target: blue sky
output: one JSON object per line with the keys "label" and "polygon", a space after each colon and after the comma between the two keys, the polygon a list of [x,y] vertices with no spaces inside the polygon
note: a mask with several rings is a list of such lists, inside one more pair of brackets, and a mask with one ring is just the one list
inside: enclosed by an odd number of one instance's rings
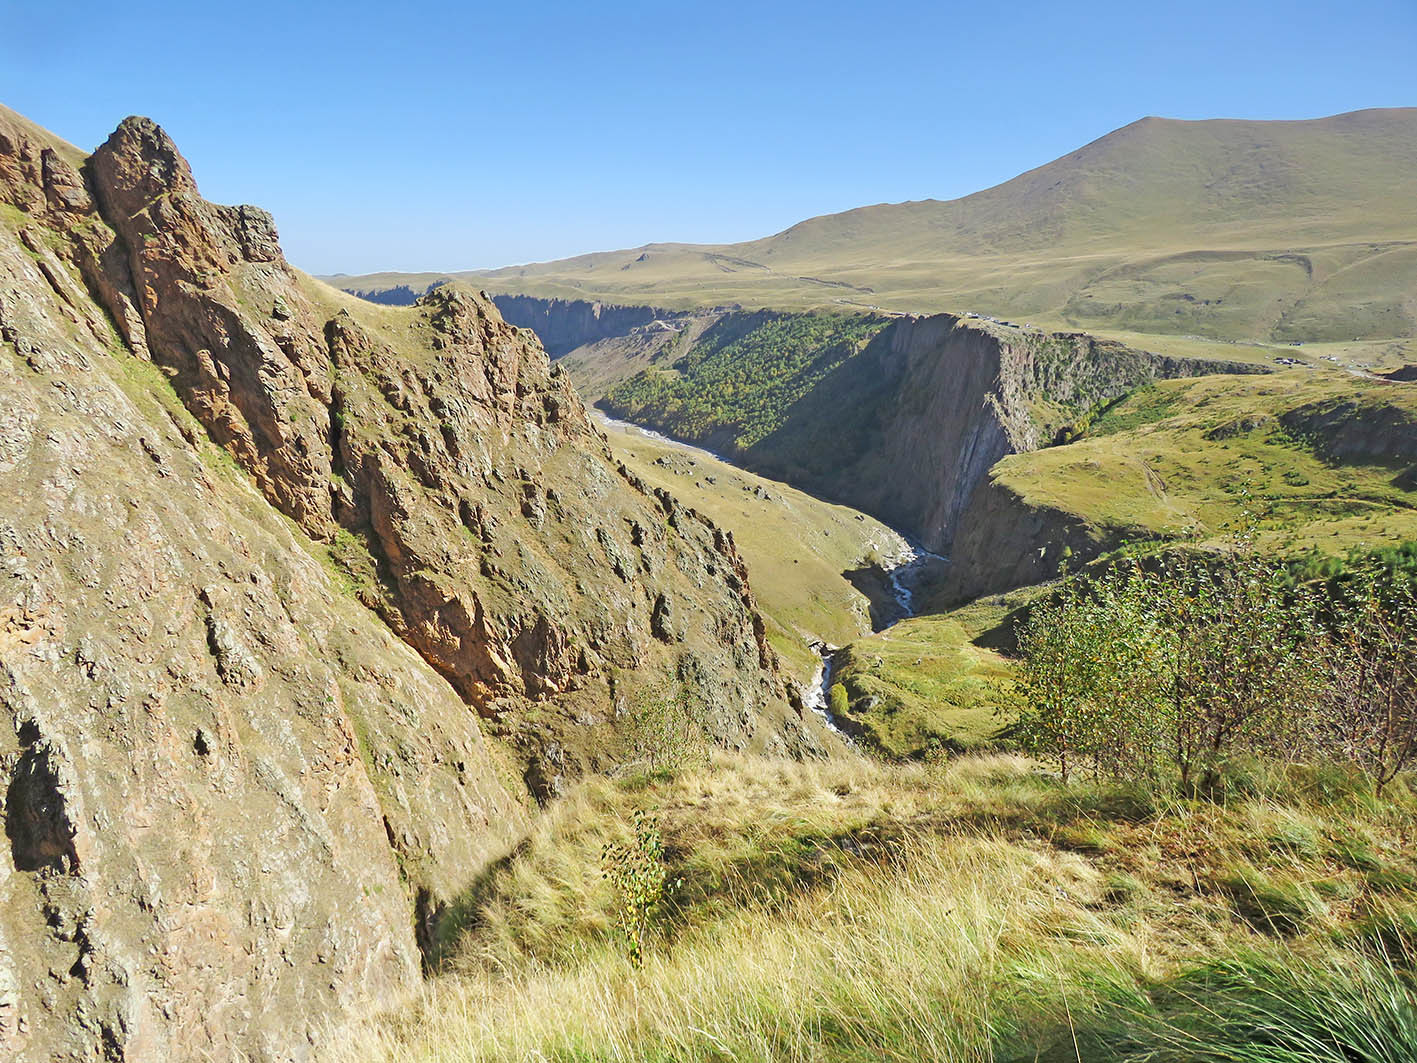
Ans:
{"label": "blue sky", "polygon": [[255,202],[274,212],[289,259],[312,272],[475,268],[669,240],[720,242],[764,236],[812,215],[883,201],[956,197],[1002,181],[1142,116],[1307,118],[1372,106],[1417,106],[1417,0],[1142,3],[679,3],[479,4],[305,3],[9,2],[0,2],[0,100],[84,148],[94,147],[129,112],[149,115],[166,127],[191,161],[204,194],[219,202]]}

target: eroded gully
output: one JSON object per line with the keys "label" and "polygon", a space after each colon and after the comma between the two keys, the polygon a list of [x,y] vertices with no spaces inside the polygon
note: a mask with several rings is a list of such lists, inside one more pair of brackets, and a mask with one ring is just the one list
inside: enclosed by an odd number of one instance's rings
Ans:
{"label": "eroded gully", "polygon": [[[915,616],[918,608],[916,597],[924,580],[932,568],[947,562],[946,558],[926,550],[923,546],[896,530],[886,527],[889,540],[881,545],[882,555],[880,566],[895,607],[876,631],[885,630],[902,620]],[[849,744],[854,743],[849,731],[831,710],[830,695],[835,658],[842,650],[819,640],[809,644],[821,661],[812,682],[799,687],[803,704],[818,714],[828,728]],[[720,454],[672,438],[650,429],[605,415],[602,411],[593,410],[594,418],[605,426],[636,432],[663,444],[739,468]]]}

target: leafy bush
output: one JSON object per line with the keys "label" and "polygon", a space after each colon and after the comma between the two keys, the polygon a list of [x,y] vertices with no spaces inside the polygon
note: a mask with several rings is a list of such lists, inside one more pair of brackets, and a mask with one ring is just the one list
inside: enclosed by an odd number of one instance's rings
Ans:
{"label": "leafy bush", "polygon": [[1223,766],[1240,754],[1282,759],[1334,759],[1356,765],[1368,774],[1379,791],[1417,761],[1417,598],[1402,566],[1376,559],[1349,566],[1321,581],[1295,584],[1293,568],[1264,560],[1242,533],[1220,557],[1190,555],[1172,558],[1147,571],[1133,560],[1089,580],[1068,578],[1059,592],[1035,609],[1018,634],[1022,661],[1012,697],[1018,711],[1017,735],[1027,749],[1056,761],[1065,779],[1077,769],[1115,778],[1154,778],[1166,764],[1178,774],[1183,789],[1216,791]]}
{"label": "leafy bush", "polygon": [[657,822],[642,809],[634,813],[633,838],[628,845],[607,844],[602,851],[602,868],[616,893],[615,919],[617,929],[625,941],[631,962],[637,967],[642,965],[645,944],[653,916],[664,899],[669,885],[660,830]]}
{"label": "leafy bush", "polygon": [[1275,566],[1263,561],[1243,534],[1220,563],[1193,558],[1172,562],[1153,578],[1155,605],[1168,636],[1166,687],[1168,705],[1174,724],[1172,755],[1184,787],[1190,787],[1200,774],[1203,785],[1216,785],[1220,764],[1235,751],[1287,756],[1307,752],[1312,735],[1313,715],[1323,685],[1323,646],[1314,596],[1305,590],[1287,591]]}
{"label": "leafy bush", "polygon": [[1335,625],[1322,723],[1327,743],[1364,768],[1373,779],[1379,791],[1417,760],[1417,596],[1408,582],[1395,588],[1383,579],[1382,569],[1370,569],[1358,574],[1351,584],[1352,597],[1339,612],[1339,622]]}
{"label": "leafy bush", "polygon": [[1079,765],[1095,774],[1128,777],[1153,774],[1161,759],[1165,726],[1162,689],[1156,682],[1165,671],[1163,634],[1150,603],[1150,583],[1138,569],[1111,571],[1092,584],[1068,580],[1058,596],[1036,608],[1018,637],[1022,657],[1015,693],[1020,710],[1015,734],[1026,748],[1055,758],[1066,781]]}

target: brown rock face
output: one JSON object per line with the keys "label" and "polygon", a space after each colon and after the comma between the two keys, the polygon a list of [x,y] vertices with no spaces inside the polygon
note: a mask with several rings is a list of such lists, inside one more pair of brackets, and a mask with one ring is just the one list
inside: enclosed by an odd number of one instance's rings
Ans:
{"label": "brown rock face", "polygon": [[0,1056],[17,1059],[289,1058],[308,1049],[323,1021],[342,1007],[403,989],[417,979],[419,960],[404,877],[433,897],[454,895],[524,819],[519,802],[498,783],[491,750],[446,684],[356,603],[335,593],[324,569],[217,453],[152,368],[129,355],[99,309],[87,300],[63,230],[47,228],[43,215],[0,221],[0,605],[0,804],[7,836],[0,852]]}
{"label": "brown rock face", "polygon": [[[754,740],[760,709],[783,694],[732,544],[687,510],[666,533],[668,503],[651,499],[613,470],[603,438],[591,426],[567,379],[552,367],[532,334],[508,326],[486,297],[455,286],[436,289],[409,311],[372,311],[299,277],[283,260],[269,216],[254,208],[215,207],[200,198],[186,162],[155,123],[128,118],[90,160],[96,199],[127,244],[153,358],[168,368],[186,405],[255,478],[268,498],[314,537],[337,543],[368,577],[362,596],[481,712],[499,717],[518,700],[570,696],[572,718],[594,719],[605,690],[572,697],[613,667],[641,670],[652,657],[677,673],[707,676],[702,692],[719,740],[737,746]],[[648,617],[659,594],[688,601],[692,632],[671,654],[655,646]],[[628,544],[632,527],[641,529],[641,546]]]}
{"label": "brown rock face", "polygon": [[276,306],[302,306],[295,277],[280,254],[272,219],[255,207],[217,207],[201,199],[187,163],[164,132],[148,119],[130,118],[95,152],[89,164],[100,208],[123,240],[154,359],[171,371],[178,393],[216,441],[233,453],[275,505],[319,538],[331,535],[328,431],[330,376],[320,323],[304,313],[277,317]]}
{"label": "brown rock face", "polygon": [[814,742],[786,704],[732,540],[666,495],[651,496],[616,469],[574,394],[529,334],[508,327],[487,300],[464,290],[442,290],[412,309],[363,308],[289,268],[263,211],[207,205],[170,141],[152,123],[132,118],[89,160],[0,109],[0,582],[0,1057],[21,1059],[302,1059],[339,1011],[409,987],[439,914],[524,827],[531,802],[517,771],[551,792],[559,775],[616,759],[616,706],[638,681],[669,677],[693,686],[712,734],[723,744],[805,750]]}

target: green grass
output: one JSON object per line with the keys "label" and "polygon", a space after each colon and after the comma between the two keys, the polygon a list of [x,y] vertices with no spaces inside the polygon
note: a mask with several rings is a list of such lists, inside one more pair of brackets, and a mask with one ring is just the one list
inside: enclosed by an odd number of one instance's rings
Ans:
{"label": "green grass", "polygon": [[996,713],[998,683],[1009,674],[1009,662],[994,651],[974,644],[964,623],[953,615],[911,617],[879,633],[857,640],[837,656],[833,678],[844,686],[849,704],[848,717],[872,747],[894,758],[916,756],[936,745],[958,750],[979,747],[993,742],[1002,724]]}
{"label": "green grass", "polygon": [[1243,949],[1177,977],[1135,1002],[1115,1002],[1080,1038],[1094,1058],[1151,1063],[1396,1063],[1417,1058],[1417,983],[1410,966],[1413,956],[1355,949],[1332,953]]}
{"label": "green grass", "polygon": [[870,630],[871,599],[845,575],[894,542],[894,535],[880,522],[847,507],[830,504],[781,483],[751,474],[706,455],[650,438],[639,432],[606,426],[615,456],[651,487],[663,487],[731,533],[748,566],[751,585],[768,624],[769,638],[799,682],[809,682],[820,661],[808,646],[813,640],[842,646]]}
{"label": "green grass", "polygon": [[1405,478],[1417,458],[1417,388],[1358,378],[1346,373],[1298,370],[1264,377],[1217,377],[1161,382],[1132,394],[1099,416],[1081,439],[1067,446],[1007,457],[990,474],[1028,506],[1072,513],[1115,537],[1209,542],[1221,537],[1248,512],[1258,518],[1261,544],[1284,557],[1314,551],[1328,556],[1417,538],[1417,496]]}

